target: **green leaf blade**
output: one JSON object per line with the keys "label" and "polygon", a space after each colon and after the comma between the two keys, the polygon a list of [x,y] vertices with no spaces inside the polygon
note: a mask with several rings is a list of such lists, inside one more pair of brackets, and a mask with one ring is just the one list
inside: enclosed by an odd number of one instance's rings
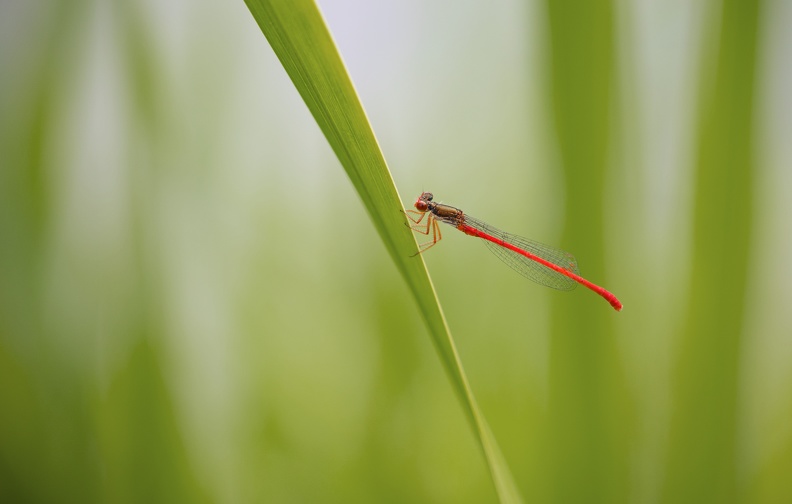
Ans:
{"label": "green leaf blade", "polygon": [[415,298],[436,348],[484,453],[500,501],[508,503],[522,502],[509,469],[471,390],[433,286],[421,257],[410,257],[417,252],[415,239],[406,224],[401,200],[371,127],[331,36],[315,3],[310,0],[281,1],[277,0],[246,0],[247,5],[351,180],[391,257]]}

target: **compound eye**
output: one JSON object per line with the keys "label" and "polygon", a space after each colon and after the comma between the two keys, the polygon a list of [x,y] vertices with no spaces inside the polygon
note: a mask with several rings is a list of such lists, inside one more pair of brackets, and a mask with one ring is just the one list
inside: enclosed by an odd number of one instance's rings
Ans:
{"label": "compound eye", "polygon": [[427,202],[421,199],[419,199],[414,205],[417,210],[421,212],[425,212],[428,210],[428,206]]}
{"label": "compound eye", "polygon": [[422,196],[422,199],[424,199],[427,201],[432,201],[433,199],[433,194],[428,192],[424,192]]}

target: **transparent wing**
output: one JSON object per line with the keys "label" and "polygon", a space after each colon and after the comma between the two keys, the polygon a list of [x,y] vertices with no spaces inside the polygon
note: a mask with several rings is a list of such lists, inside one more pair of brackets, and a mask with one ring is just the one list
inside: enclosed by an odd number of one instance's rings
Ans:
{"label": "transparent wing", "polygon": [[[576,281],[529,258],[489,241],[484,241],[489,250],[510,267],[525,277],[539,284],[555,289],[565,291],[573,290],[577,285]],[[465,220],[466,224],[537,256],[561,267],[575,274],[580,275],[577,262],[572,254],[513,234],[507,233],[466,215]]]}

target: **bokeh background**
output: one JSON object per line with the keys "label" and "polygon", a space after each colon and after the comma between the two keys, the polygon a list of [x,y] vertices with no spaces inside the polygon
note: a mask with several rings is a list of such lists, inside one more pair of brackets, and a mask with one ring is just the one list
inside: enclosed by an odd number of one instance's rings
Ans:
{"label": "bokeh background", "polygon": [[[0,4],[0,502],[495,502],[490,475],[416,308],[344,172],[242,1],[180,0],[3,0]],[[620,314],[584,288],[565,294],[534,285],[507,268],[475,240],[447,229],[442,243],[424,255],[474,390],[525,498],[530,502],[792,502],[792,124],[792,3],[784,0],[683,2],[666,0],[485,2],[343,0],[319,2],[407,205],[423,190],[501,228],[574,251],[585,277],[615,292],[626,306]]]}

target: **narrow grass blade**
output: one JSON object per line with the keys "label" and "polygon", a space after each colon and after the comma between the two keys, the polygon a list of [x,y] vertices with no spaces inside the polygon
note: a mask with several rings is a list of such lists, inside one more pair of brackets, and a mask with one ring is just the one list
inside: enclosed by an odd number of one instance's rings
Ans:
{"label": "narrow grass blade", "polygon": [[753,216],[753,141],[754,89],[758,42],[761,38],[761,2],[757,0],[725,0],[722,5],[714,76],[705,75],[702,81],[697,163],[695,177],[696,197],[694,211],[692,281],[686,326],[681,336],[675,379],[664,498],[666,502],[687,503],[708,501],[721,503],[740,502],[742,489],[737,469],[740,465],[738,450],[738,397],[746,286],[749,272]]}
{"label": "narrow grass blade", "polygon": [[331,36],[315,3],[311,0],[246,0],[246,4],[311,112],[355,187],[390,255],[415,297],[437,349],[483,449],[501,502],[521,502],[508,467],[478,406],[468,382],[423,260],[411,257],[418,249],[402,213],[402,203],[373,132]]}
{"label": "narrow grass blade", "polygon": [[[580,299],[573,315],[559,303],[554,304],[548,371],[549,384],[547,438],[542,458],[548,470],[542,502],[564,504],[574,502],[605,502],[613,504],[630,502],[629,483],[633,471],[629,435],[632,430],[631,391],[623,373],[618,340],[615,333],[613,312],[603,310],[598,299]],[[584,269],[587,275],[605,280],[605,238],[606,178],[611,163],[612,133],[614,129],[614,83],[617,79],[614,0],[596,0],[580,2],[572,0],[547,0],[546,5],[549,24],[548,59],[552,81],[548,90],[564,170],[565,216],[561,246],[585,258]]]}

